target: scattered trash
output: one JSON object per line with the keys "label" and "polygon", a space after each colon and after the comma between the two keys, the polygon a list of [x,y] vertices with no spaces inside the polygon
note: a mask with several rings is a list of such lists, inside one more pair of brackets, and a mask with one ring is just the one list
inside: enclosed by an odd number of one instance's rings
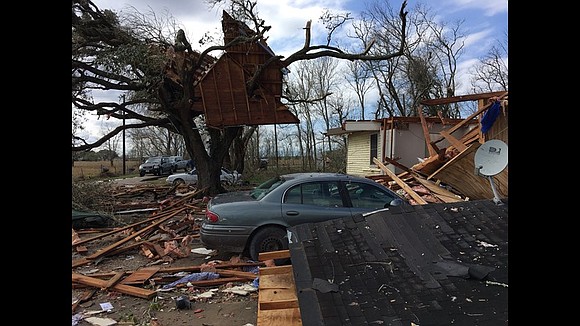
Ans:
{"label": "scattered trash", "polygon": [[179,284],[186,283],[192,281],[209,280],[216,279],[220,277],[219,274],[215,273],[206,272],[203,272],[199,273],[192,273],[176,281],[165,285],[161,288],[164,289],[172,288]]}
{"label": "scattered trash", "polygon": [[211,289],[208,291],[202,293],[193,297],[193,299],[197,300],[198,299],[205,299],[212,298],[214,295],[218,290],[216,287],[215,289]]}
{"label": "scattered trash", "polygon": [[253,286],[249,284],[245,284],[240,286],[236,286],[222,290],[222,292],[238,294],[239,295],[247,295],[251,292],[254,292],[258,290],[258,288]]}
{"label": "scattered trash", "polygon": [[82,313],[78,313],[72,316],[72,326],[74,326],[78,325],[79,322],[84,318]]}
{"label": "scattered trash", "polygon": [[176,299],[176,307],[178,310],[187,309],[191,309],[192,304],[186,296],[181,296]]}
{"label": "scattered trash", "polygon": [[215,250],[211,250],[204,248],[195,248],[190,250],[192,251],[190,252],[202,255],[211,255],[215,253]]}
{"label": "scattered trash", "polygon": [[109,312],[114,308],[112,304],[108,302],[104,302],[106,303],[100,303],[101,309],[103,309],[103,311],[105,311]]}
{"label": "scattered trash", "polygon": [[117,323],[117,321],[113,319],[109,318],[93,317],[89,317],[83,320],[87,321],[93,325],[102,326],[107,326],[116,325]]}
{"label": "scattered trash", "polygon": [[259,288],[259,277],[257,277],[251,282],[253,283],[251,283],[253,287],[258,288]]}

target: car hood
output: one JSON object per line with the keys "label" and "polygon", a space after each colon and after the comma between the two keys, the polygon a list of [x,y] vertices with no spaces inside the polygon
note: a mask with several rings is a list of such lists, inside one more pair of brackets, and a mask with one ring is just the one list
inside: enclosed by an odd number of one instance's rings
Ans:
{"label": "car hood", "polygon": [[169,176],[168,175],[168,179],[185,178],[192,177],[192,175],[188,173],[180,173],[178,174],[173,174]]}
{"label": "car hood", "polygon": [[255,201],[256,199],[250,196],[251,192],[251,191],[247,190],[249,191],[236,191],[219,194],[215,196],[211,199],[211,204],[218,204],[235,202],[248,201]]}

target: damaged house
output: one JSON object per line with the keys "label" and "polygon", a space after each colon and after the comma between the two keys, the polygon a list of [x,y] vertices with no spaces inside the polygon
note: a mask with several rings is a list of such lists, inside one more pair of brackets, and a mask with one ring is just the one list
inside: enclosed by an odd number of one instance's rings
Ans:
{"label": "damaged house", "polygon": [[[430,202],[450,202],[494,197],[489,180],[475,173],[474,158],[477,149],[488,140],[496,139],[508,144],[508,92],[492,92],[421,101],[421,105],[430,106],[448,104],[466,101],[478,101],[478,110],[465,119],[447,119],[440,117],[395,117],[372,121],[347,121],[339,128],[328,130],[327,136],[346,135],[348,147],[346,173],[368,177],[387,185],[394,190],[403,189],[412,203],[424,204]],[[508,191],[508,167],[492,178],[500,197],[507,197]]]}

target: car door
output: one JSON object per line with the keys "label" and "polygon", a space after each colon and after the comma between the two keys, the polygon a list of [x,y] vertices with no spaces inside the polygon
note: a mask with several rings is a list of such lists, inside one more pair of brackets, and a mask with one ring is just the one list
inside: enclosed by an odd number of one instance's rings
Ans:
{"label": "car door", "polygon": [[387,208],[394,199],[398,198],[396,194],[388,192],[381,188],[372,184],[361,182],[350,181],[344,183],[346,191],[348,195],[351,207],[351,211],[353,215],[370,211]]}
{"label": "car door", "polygon": [[288,225],[295,225],[303,223],[324,221],[331,219],[347,217],[351,216],[351,212],[350,208],[346,206],[340,192],[338,182],[334,181],[317,181],[313,182],[308,182],[296,185],[288,189],[285,193],[282,200],[282,215]]}

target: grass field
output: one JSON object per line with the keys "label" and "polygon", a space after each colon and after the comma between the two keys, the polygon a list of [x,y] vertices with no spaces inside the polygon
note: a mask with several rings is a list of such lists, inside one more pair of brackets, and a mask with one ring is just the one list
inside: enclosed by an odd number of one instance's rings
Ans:
{"label": "grass field", "polygon": [[[92,179],[106,177],[123,176],[123,161],[120,159],[113,161],[113,165],[112,167],[109,161],[75,161],[72,170],[72,174],[73,180]],[[125,176],[137,176],[138,174],[139,161],[125,161],[126,172]]]}

